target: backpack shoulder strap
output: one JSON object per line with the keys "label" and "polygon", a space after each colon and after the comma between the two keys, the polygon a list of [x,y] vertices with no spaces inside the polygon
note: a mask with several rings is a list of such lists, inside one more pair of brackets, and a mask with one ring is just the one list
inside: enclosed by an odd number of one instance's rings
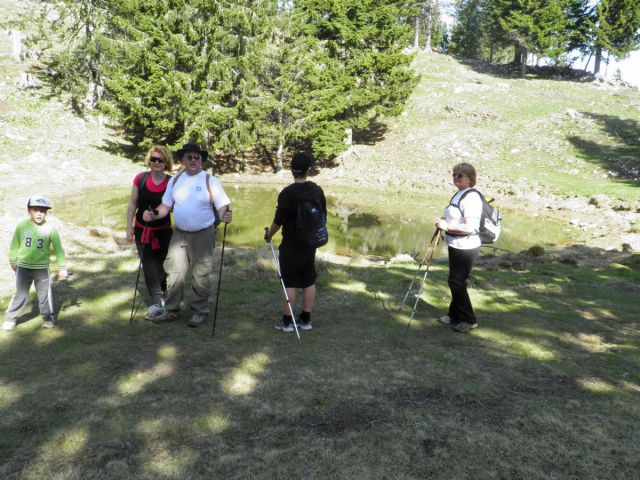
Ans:
{"label": "backpack shoulder strap", "polygon": [[139,178],[139,185],[137,185],[138,189],[143,188],[143,187],[146,188],[146,183],[150,172],[146,171],[148,172],[142,172],[141,176]]}
{"label": "backpack shoulder strap", "polygon": [[210,182],[210,174],[208,173],[206,173],[206,187],[209,195],[210,203],[211,204],[213,209],[215,210],[215,206],[213,196],[210,185],[209,180]]}
{"label": "backpack shoulder strap", "polygon": [[180,172],[172,178],[172,188],[176,186],[175,185],[178,179],[184,172],[185,171],[182,171]]}
{"label": "backpack shoulder strap", "polygon": [[478,193],[482,200],[483,196],[479,191],[474,188],[470,188],[463,193],[459,200],[459,203],[463,202],[462,201],[468,194],[473,192]]}
{"label": "backpack shoulder strap", "polygon": [[210,204],[212,208],[214,215],[215,220],[214,224],[217,228],[217,225],[221,223],[221,221],[219,213],[216,207],[215,206],[214,199],[209,182],[211,177],[209,173],[206,173],[206,185],[209,196]]}

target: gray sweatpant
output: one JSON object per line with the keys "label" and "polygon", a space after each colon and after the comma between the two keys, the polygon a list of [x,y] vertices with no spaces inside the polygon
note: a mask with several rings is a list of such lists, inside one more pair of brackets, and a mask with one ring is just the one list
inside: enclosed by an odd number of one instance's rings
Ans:
{"label": "gray sweatpant", "polygon": [[48,269],[30,269],[21,267],[17,267],[16,274],[16,291],[5,314],[5,319],[11,321],[16,321],[20,313],[28,303],[29,299],[29,291],[32,283],[34,283],[39,302],[39,306],[40,314],[47,319],[54,313],[50,277]]}
{"label": "gray sweatpant", "polygon": [[195,232],[189,232],[175,229],[169,246],[169,251],[164,264],[164,269],[167,275],[167,288],[165,302],[165,308],[169,311],[178,311],[184,295],[184,288],[187,272],[191,271],[193,296],[190,307],[193,312],[203,315],[209,314],[209,297],[211,286],[211,278],[214,262],[215,236],[215,230],[212,226],[206,229]]}

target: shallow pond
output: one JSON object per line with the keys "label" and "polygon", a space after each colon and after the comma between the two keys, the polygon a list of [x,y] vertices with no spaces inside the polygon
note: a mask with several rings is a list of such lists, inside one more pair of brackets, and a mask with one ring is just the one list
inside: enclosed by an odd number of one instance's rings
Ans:
{"label": "shallow pond", "polygon": [[[416,254],[423,253],[433,233],[435,219],[441,215],[450,197],[429,194],[377,193],[370,190],[342,190],[327,188],[326,192],[329,214],[328,225],[331,241],[321,250],[351,256],[393,256],[404,253]],[[232,201],[234,220],[227,231],[227,243],[231,245],[255,247],[263,244],[264,227],[271,224],[280,186],[225,184],[225,189]],[[96,192],[91,190],[79,195],[56,199],[56,214],[66,221],[85,226],[101,225],[122,230],[124,235],[126,212],[130,192],[128,188]],[[569,230],[554,221],[505,208],[499,205],[504,215],[502,235],[495,247],[511,251],[519,251],[534,245],[548,246],[566,244],[569,239]],[[274,239],[278,244],[280,237],[278,233]]]}

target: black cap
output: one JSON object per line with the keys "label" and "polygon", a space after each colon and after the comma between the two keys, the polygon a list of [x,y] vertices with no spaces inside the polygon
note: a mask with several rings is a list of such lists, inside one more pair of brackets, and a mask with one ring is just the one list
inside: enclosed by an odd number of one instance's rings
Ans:
{"label": "black cap", "polygon": [[208,151],[201,149],[200,145],[196,143],[186,143],[180,149],[176,151],[176,156],[181,159],[185,152],[194,151],[199,153],[202,157],[203,161],[208,159]]}
{"label": "black cap", "polygon": [[315,161],[313,157],[309,154],[305,152],[297,152],[293,157],[291,163],[291,168],[292,172],[297,173],[304,173],[308,171],[313,165]]}

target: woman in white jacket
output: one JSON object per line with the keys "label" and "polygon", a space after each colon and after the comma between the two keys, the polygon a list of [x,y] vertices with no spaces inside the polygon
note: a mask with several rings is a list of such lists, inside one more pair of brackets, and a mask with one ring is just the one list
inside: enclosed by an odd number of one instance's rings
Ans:
{"label": "woman in white jacket", "polygon": [[453,182],[458,191],[452,198],[446,209],[444,218],[437,220],[436,227],[443,231],[448,245],[449,269],[448,282],[452,297],[447,315],[441,317],[437,320],[443,324],[450,324],[455,332],[466,333],[478,326],[467,289],[467,282],[474,263],[480,251],[481,241],[478,234],[482,209],[482,200],[478,191],[467,191],[476,185],[476,172],[472,165],[465,163],[460,163],[453,167]]}

